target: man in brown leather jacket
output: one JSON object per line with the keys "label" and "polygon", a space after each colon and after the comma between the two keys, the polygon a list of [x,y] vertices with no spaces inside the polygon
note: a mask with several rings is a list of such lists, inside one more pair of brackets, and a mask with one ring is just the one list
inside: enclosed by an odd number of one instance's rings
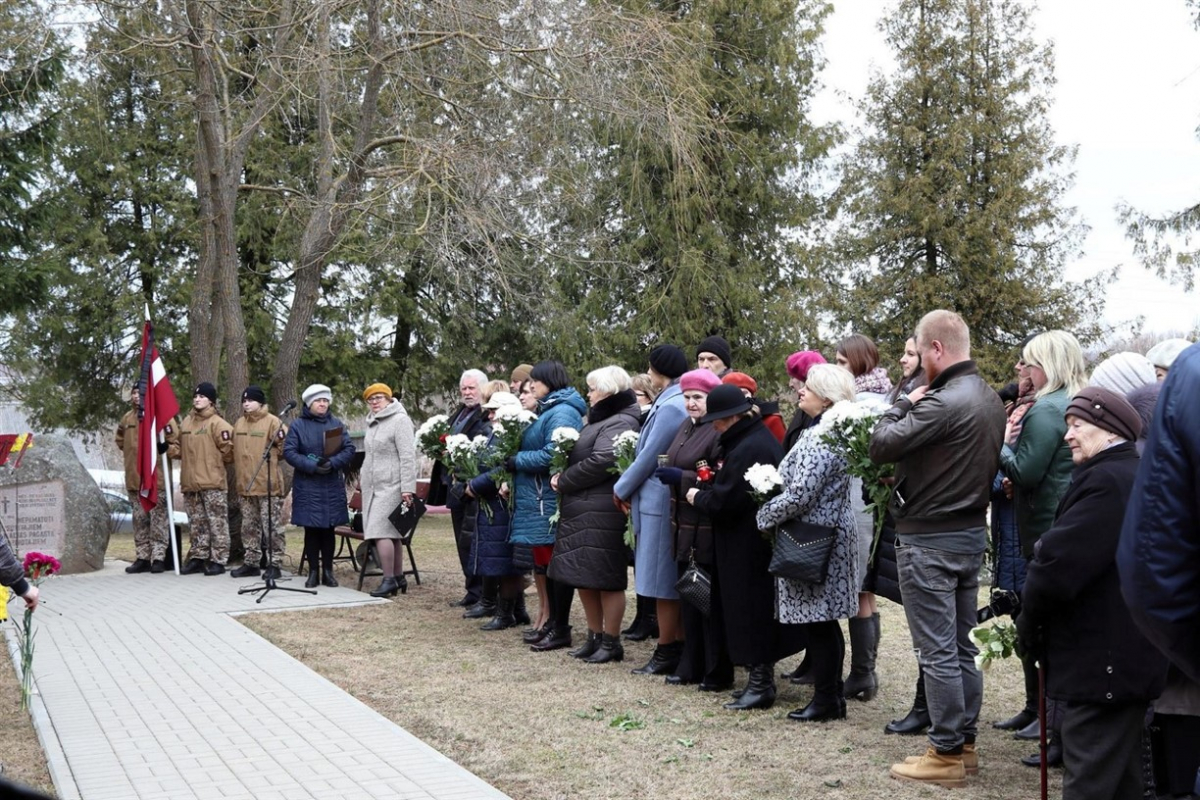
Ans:
{"label": "man in brown leather jacket", "polygon": [[978,769],[975,737],[982,696],[982,675],[974,664],[975,648],[967,636],[977,622],[978,577],[987,543],[986,518],[991,483],[998,467],[1006,419],[1000,397],[982,380],[971,357],[967,324],[954,312],[940,310],[928,313],[919,324],[914,338],[930,383],[897,400],[876,425],[870,445],[870,457],[878,463],[896,463],[896,481],[891,508],[897,528],[896,556],[906,617],[924,676],[931,723],[927,753],[891,767],[892,778],[957,787]]}

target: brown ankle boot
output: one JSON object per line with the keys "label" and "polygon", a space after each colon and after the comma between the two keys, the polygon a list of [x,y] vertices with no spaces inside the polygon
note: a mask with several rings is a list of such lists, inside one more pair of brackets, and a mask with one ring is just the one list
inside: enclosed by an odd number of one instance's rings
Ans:
{"label": "brown ankle boot", "polygon": [[938,752],[936,748],[930,746],[925,753],[913,763],[904,762],[891,766],[890,776],[895,779],[934,784],[949,788],[959,788],[967,785],[963,754],[943,754]]}

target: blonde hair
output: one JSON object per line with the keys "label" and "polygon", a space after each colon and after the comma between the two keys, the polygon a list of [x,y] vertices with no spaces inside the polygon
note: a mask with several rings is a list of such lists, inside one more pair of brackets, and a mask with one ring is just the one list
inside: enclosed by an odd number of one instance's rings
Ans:
{"label": "blonde hair", "polygon": [[1063,330],[1051,330],[1035,336],[1023,349],[1022,357],[1027,365],[1036,365],[1046,374],[1046,384],[1035,394],[1037,398],[1065,388],[1068,397],[1072,397],[1087,385],[1088,373],[1081,346],[1075,336]]}
{"label": "blonde hair", "polygon": [[607,395],[614,395],[631,387],[631,380],[629,374],[621,367],[614,365],[610,365],[590,371],[586,377],[586,384]]}
{"label": "blonde hair", "polygon": [[652,402],[657,396],[659,392],[654,386],[649,374],[645,373],[641,373],[631,377],[631,388],[635,391],[644,392],[647,398]]}
{"label": "blonde hair", "polygon": [[832,403],[847,400],[852,402],[855,398],[854,380],[849,371],[832,364],[818,364],[810,367],[804,389]]}
{"label": "blonde hair", "polygon": [[914,337],[918,347],[927,347],[934,341],[940,342],[944,350],[951,356],[969,358],[970,354],[970,338],[968,326],[959,314],[948,310],[935,310],[925,315],[918,324]]}
{"label": "blonde hair", "polygon": [[510,392],[510,386],[505,380],[495,379],[481,385],[479,387],[481,398],[481,404],[487,403],[493,394],[499,391]]}

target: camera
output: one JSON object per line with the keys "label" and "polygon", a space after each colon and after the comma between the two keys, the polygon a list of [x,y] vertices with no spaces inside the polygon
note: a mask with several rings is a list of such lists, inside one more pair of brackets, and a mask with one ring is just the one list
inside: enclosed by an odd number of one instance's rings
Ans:
{"label": "camera", "polygon": [[1014,592],[1004,589],[993,589],[987,605],[977,611],[978,622],[982,623],[999,616],[1008,615],[1014,617],[1019,614],[1021,605],[1020,596]]}

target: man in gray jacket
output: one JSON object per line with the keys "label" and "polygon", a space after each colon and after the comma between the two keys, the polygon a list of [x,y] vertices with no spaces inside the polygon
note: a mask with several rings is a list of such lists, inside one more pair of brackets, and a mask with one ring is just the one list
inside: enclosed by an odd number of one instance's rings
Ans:
{"label": "man in gray jacket", "polygon": [[896,555],[904,606],[915,649],[924,674],[931,723],[927,753],[891,767],[893,778],[953,787],[962,786],[978,766],[974,739],[982,696],[982,677],[973,660],[976,650],[967,635],[977,623],[978,576],[987,544],[985,517],[992,478],[996,474],[1006,421],[1003,405],[996,393],[981,379],[970,356],[969,330],[960,315],[940,309],[923,316],[914,338],[930,383],[899,399],[881,418],[873,432],[869,456],[878,463],[896,462],[896,483],[891,507],[897,527]]}

